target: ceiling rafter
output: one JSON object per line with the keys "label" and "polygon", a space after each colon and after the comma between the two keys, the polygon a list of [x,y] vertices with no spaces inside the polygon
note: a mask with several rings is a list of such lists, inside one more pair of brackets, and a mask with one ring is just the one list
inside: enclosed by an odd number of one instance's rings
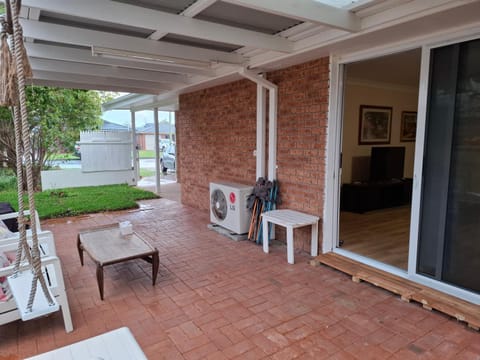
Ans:
{"label": "ceiling rafter", "polygon": [[346,9],[342,9],[327,5],[321,3],[313,0],[226,0],[223,1],[237,5],[271,13],[274,14],[297,19],[331,27],[350,32],[357,32],[361,30],[361,21],[354,13]]}
{"label": "ceiling rafter", "polygon": [[163,83],[159,83],[143,81],[138,80],[133,82],[128,79],[124,79],[105,77],[76,74],[57,72],[37,70],[33,70],[33,81],[41,80],[56,81],[61,81],[74,84],[85,84],[96,85],[107,84],[113,87],[125,87],[123,88],[134,87],[144,89],[150,93],[158,93],[162,91],[169,91],[173,90],[173,86]]}
{"label": "ceiling rafter", "polygon": [[77,16],[101,21],[171,33],[212,41],[243,46],[247,46],[288,53],[293,51],[293,43],[286,39],[253,31],[191,18],[185,16],[172,14],[160,11],[142,8],[137,6],[105,0],[23,0],[24,6],[36,7],[61,14]]}
{"label": "ceiling rafter", "polygon": [[84,29],[29,20],[21,19],[24,36],[31,37],[41,40],[66,44],[82,45],[90,47],[93,46],[123,50],[140,53],[184,59],[235,64],[241,64],[246,62],[247,59],[238,54],[198,48],[190,46],[180,45],[123,35],[114,34],[106,32]]}
{"label": "ceiling rafter", "polygon": [[[219,0],[198,0],[195,2],[183,11],[180,14],[180,15],[192,18],[194,17],[213,4]],[[168,32],[160,31],[157,30],[149,36],[149,38],[155,40],[159,40],[168,34]]]}
{"label": "ceiling rafter", "polygon": [[160,94],[165,92],[156,89],[151,89],[143,88],[132,86],[114,86],[109,84],[87,83],[76,83],[65,81],[49,80],[37,79],[33,79],[28,81],[28,83],[33,85],[53,87],[74,89],[93,90],[105,91],[124,92],[139,94]]}
{"label": "ceiling rafter", "polygon": [[47,71],[95,76],[100,76],[113,78],[139,80],[151,82],[181,84],[189,84],[190,82],[185,75],[147,71],[136,69],[130,69],[119,67],[91,64],[68,62],[57,60],[32,58],[31,56],[30,63],[33,70]]}
{"label": "ceiling rafter", "polygon": [[75,62],[91,64],[117,66],[132,69],[138,69],[150,71],[203,76],[212,76],[216,73],[211,69],[194,68],[166,63],[166,64],[143,62],[132,60],[109,58],[97,56],[92,56],[91,50],[85,50],[68,47],[33,43],[27,43],[26,48],[27,52],[30,57],[36,58],[67,61],[68,62]]}

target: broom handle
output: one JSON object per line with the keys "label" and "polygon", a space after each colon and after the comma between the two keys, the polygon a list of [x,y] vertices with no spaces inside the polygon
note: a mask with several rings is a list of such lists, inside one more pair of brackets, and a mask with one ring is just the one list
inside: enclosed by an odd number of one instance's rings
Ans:
{"label": "broom handle", "polygon": [[258,200],[256,199],[255,198],[254,204],[252,210],[252,215],[250,223],[248,235],[248,239],[251,240],[251,236],[252,234],[254,221],[256,209],[257,208],[257,204]]}

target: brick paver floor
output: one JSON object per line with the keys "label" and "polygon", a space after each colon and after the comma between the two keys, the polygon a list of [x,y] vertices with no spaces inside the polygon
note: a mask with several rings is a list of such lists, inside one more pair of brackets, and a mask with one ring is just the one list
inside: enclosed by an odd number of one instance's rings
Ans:
{"label": "brick paver floor", "polygon": [[[428,359],[480,359],[480,334],[442,314],[427,311],[415,304],[404,303],[396,296],[365,283],[354,284],[348,276],[327,267],[313,267],[307,264],[308,253],[296,254],[296,265],[287,265],[285,246],[273,246],[269,255],[264,254],[260,247],[248,242],[235,242],[207,229],[209,219],[208,212],[196,210],[165,199],[142,202],[143,210],[90,215],[44,222],[43,227],[54,232],[59,255],[62,261],[75,332],[66,335],[60,313],[44,318],[23,323],[18,321],[0,327],[0,359],[10,354],[25,357],[66,345],[123,326],[129,327],[149,359],[408,359],[418,357]],[[160,254],[160,269],[156,287],[151,286],[151,266],[142,260],[105,267],[105,301],[100,301],[93,262],[87,257],[85,266],[81,268],[75,244],[78,228],[125,220],[133,221],[135,230],[158,247]]]}

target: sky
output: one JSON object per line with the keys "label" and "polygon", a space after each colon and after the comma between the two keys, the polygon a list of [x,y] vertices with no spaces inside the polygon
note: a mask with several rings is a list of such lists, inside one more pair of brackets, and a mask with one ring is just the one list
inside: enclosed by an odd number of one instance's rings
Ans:
{"label": "sky", "polygon": [[[129,126],[131,125],[131,115],[130,110],[111,110],[109,111],[103,112],[102,117],[103,119],[113,123]],[[141,127],[148,123],[154,123],[153,112],[154,111],[148,110],[145,111],[139,111],[135,113],[136,127]],[[169,120],[169,112],[159,111],[159,122],[163,121],[168,122]],[[175,122],[175,115],[172,111],[172,124],[176,123]]]}

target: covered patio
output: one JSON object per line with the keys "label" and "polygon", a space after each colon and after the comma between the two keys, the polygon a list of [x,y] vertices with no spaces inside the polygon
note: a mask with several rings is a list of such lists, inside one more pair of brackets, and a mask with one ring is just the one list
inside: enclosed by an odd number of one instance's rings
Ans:
{"label": "covered patio", "polygon": [[[259,247],[249,242],[235,242],[207,229],[208,213],[165,199],[141,202],[141,209],[45,221],[41,227],[53,231],[63,267],[75,332],[65,333],[61,313],[28,322],[17,321],[0,327],[0,358],[22,358],[47,351],[124,326],[128,326],[149,359],[383,359],[436,358],[475,359],[480,356],[478,333],[440,313],[426,311],[419,306],[402,302],[399,297],[365,283],[357,284],[344,274],[324,266],[313,267],[308,264],[309,258],[305,252],[297,252],[295,267],[286,263],[286,247],[282,243],[272,246],[270,254],[264,254]],[[160,253],[160,269],[156,286],[152,287],[149,265],[138,260],[105,268],[105,301],[100,300],[95,277],[95,264],[87,258],[85,266],[81,267],[75,244],[78,229],[130,219],[138,232],[158,248]]]}
{"label": "covered patio", "polygon": [[[209,218],[209,182],[218,180],[252,183],[260,176],[282,181],[283,206],[323,217],[319,244],[323,253],[337,251],[335,230],[339,180],[340,148],[335,146],[336,128],[341,123],[340,88],[343,65],[373,56],[382,56],[420,46],[427,52],[432,43],[479,37],[478,0],[414,0],[302,1],[303,7],[294,7],[296,1],[207,0],[187,1],[116,0],[60,1],[23,0],[21,18],[27,50],[33,70],[32,84],[135,93],[112,102],[106,108],[130,109],[134,129],[136,110],[155,109],[157,162],[158,171],[158,109],[165,109],[178,112],[178,173],[181,177],[181,203],[163,199],[142,202],[140,209],[45,221],[41,228],[53,231],[62,265],[75,331],[66,334],[60,313],[27,322],[16,321],[0,327],[0,358],[22,358],[45,352],[125,326],[129,328],[149,359],[329,359],[480,358],[479,334],[451,317],[404,302],[397,296],[366,283],[353,283],[349,276],[326,266],[310,267],[305,231],[296,238],[296,266],[287,264],[285,245],[275,242],[267,255],[250,242],[235,242],[207,229]],[[156,285],[152,288],[149,265],[136,260],[105,269],[105,301],[100,301],[93,262],[88,259],[82,268],[75,244],[80,229],[128,220],[160,253],[160,270]]]}

